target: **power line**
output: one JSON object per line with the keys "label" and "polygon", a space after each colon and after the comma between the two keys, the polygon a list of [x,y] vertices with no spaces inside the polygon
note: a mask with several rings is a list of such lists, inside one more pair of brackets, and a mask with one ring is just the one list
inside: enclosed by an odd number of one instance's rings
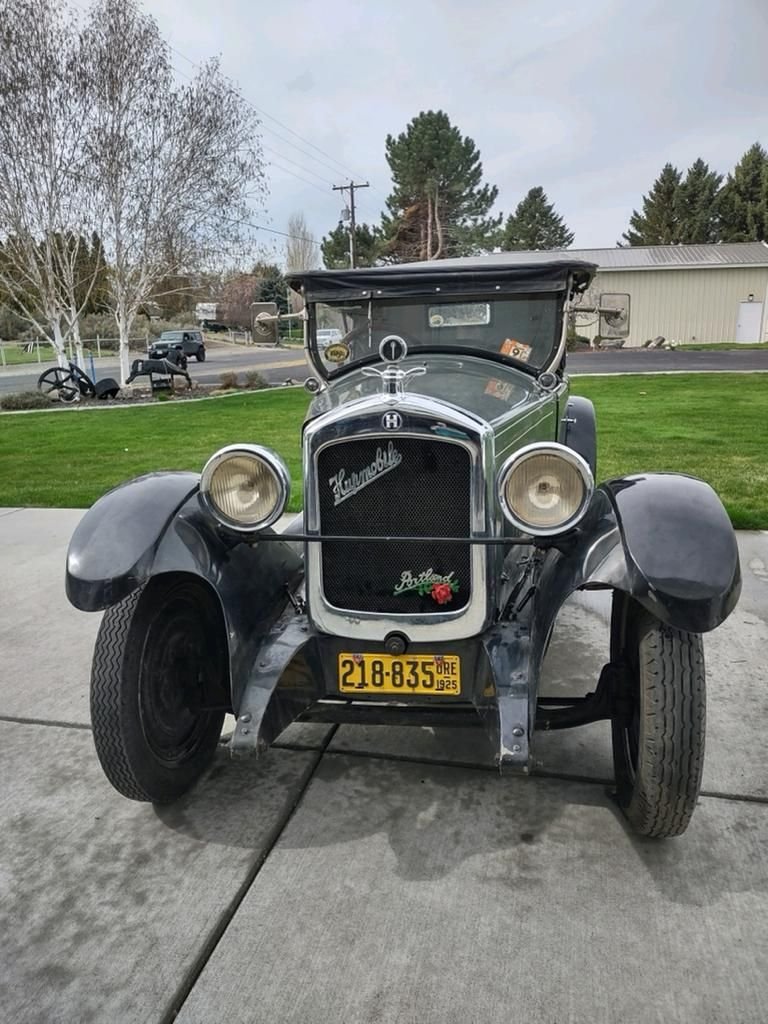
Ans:
{"label": "power line", "polygon": [[[349,168],[339,162],[333,156],[287,125],[255,104],[231,83],[231,90],[263,117],[267,118],[275,123],[315,151],[330,160],[335,166],[330,168],[335,174],[341,173],[354,175]],[[283,138],[273,129],[263,126],[265,130],[271,132],[287,144],[292,146],[311,159],[317,159],[304,151],[295,143]],[[169,48],[180,57],[199,70],[201,66],[169,43]]]}
{"label": "power line", "polygon": [[[295,161],[266,144],[262,143],[262,148],[293,164],[306,172],[315,176],[318,180],[323,182],[325,186],[330,186],[332,182],[323,178],[310,169]],[[288,174],[316,188],[325,194],[325,189],[303,177],[290,169],[280,165],[273,160],[268,162],[270,166],[276,167]],[[182,71],[174,65],[172,65],[174,71],[182,77],[191,82],[191,76]],[[247,103],[249,102],[230,86],[230,92],[242,99]]]}
{"label": "power line", "polygon": [[301,181],[315,188],[326,196],[327,194],[327,186],[324,188],[314,182],[279,164],[275,160],[269,161],[269,166],[277,168],[291,175]]}
{"label": "power line", "polygon": [[[230,83],[230,90],[260,115],[269,119],[332,162],[333,166],[308,153],[290,139],[286,139],[273,129],[262,123],[262,128],[309,159],[324,166],[336,175],[341,171],[345,174],[350,173],[352,178],[356,177],[350,170],[321,148],[252,102],[232,83],[232,79],[225,75]],[[324,185],[332,187],[332,182],[324,178],[311,169],[281,153],[273,148],[262,143],[262,148],[271,152],[321,181]],[[168,42],[169,49],[200,71],[201,65],[184,54]],[[285,172],[308,184],[313,184],[300,175],[271,161],[272,165],[278,167]],[[173,65],[173,71],[190,81],[191,77]],[[73,0],[76,6],[87,14],[89,9],[77,0]],[[371,218],[375,219],[379,215],[364,207]],[[383,195],[376,185],[368,185]]]}
{"label": "power line", "polygon": [[332,186],[333,182],[329,179],[325,178],[298,162],[288,157],[284,154],[267,145],[262,142],[262,148],[268,152],[273,153],[281,159],[287,161],[306,173],[310,174],[327,187]]}

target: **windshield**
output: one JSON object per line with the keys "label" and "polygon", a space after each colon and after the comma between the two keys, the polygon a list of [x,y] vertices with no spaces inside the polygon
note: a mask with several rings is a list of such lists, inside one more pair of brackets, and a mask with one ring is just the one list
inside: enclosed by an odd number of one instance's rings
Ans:
{"label": "windshield", "polygon": [[160,341],[179,341],[183,340],[184,332],[178,331],[173,331],[169,332],[162,332],[160,336]]}
{"label": "windshield", "polygon": [[[419,349],[440,350],[469,350],[478,355],[486,354],[529,365],[533,370],[546,366],[559,340],[560,326],[561,294],[497,296],[467,299],[389,299],[385,300],[367,299],[314,304],[311,333],[314,340],[314,354],[329,376],[345,370],[362,361],[378,355],[380,342],[389,334],[399,335],[407,342],[409,355],[417,354]],[[327,346],[328,335],[333,335],[333,343]]]}

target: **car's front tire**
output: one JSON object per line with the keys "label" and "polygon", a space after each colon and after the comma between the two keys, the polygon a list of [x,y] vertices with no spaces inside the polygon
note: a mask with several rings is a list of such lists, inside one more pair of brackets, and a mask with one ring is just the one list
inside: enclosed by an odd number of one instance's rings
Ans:
{"label": "car's front tire", "polygon": [[221,733],[227,689],[226,644],[222,617],[214,596],[203,585],[183,577],[168,576],[151,581],[105,612],[96,642],[91,679],[91,713],[94,743],[104,772],[115,789],[130,799],[163,803],[173,801],[191,788],[213,758]]}
{"label": "car's front tire", "polygon": [[705,671],[701,635],[687,633],[664,624],[625,595],[614,593],[610,660],[619,667],[612,732],[617,801],[635,832],[644,836],[663,838],[681,835],[688,827],[699,796],[703,766],[705,735]]}
{"label": "car's front tire", "polygon": [[197,351],[196,356],[196,360],[199,362],[204,362],[206,357],[206,353],[204,348],[200,347]]}

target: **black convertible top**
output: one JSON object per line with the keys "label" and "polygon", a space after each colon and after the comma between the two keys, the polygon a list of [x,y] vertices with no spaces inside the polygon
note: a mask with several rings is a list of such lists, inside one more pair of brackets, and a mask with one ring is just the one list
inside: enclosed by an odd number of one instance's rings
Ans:
{"label": "black convertible top", "polygon": [[384,266],[352,270],[310,271],[288,275],[289,285],[296,290],[302,290],[307,301],[383,296],[402,297],[440,293],[449,294],[469,294],[494,290],[506,293],[514,292],[525,293],[566,291],[570,276],[574,291],[581,292],[587,288],[597,269],[596,265],[582,261],[557,259],[520,263],[516,253],[488,255]]}

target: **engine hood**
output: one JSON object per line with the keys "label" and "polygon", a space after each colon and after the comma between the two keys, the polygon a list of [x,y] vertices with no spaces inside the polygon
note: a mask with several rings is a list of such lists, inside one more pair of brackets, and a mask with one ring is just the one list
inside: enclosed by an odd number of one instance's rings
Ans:
{"label": "engine hood", "polygon": [[[525,414],[541,403],[544,393],[531,375],[505,365],[477,357],[430,355],[429,359],[414,357],[405,359],[401,365],[403,369],[426,365],[426,374],[414,377],[406,388],[405,399],[410,402],[418,402],[419,397],[444,403],[478,420],[491,424]],[[375,377],[366,376],[360,371],[353,371],[341,379],[331,383],[315,397],[310,407],[308,418],[312,419],[360,401],[380,396],[384,403],[388,397],[382,393],[382,382]]]}

